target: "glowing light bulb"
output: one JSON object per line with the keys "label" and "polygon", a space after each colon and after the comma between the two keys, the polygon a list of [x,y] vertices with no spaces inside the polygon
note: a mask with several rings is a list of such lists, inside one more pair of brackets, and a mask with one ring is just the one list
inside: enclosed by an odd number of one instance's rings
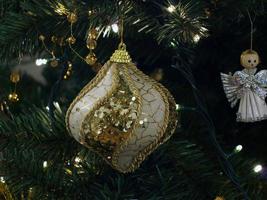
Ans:
{"label": "glowing light bulb", "polygon": [[48,163],[49,162],[45,161],[43,163],[43,168],[47,168],[48,167]]}
{"label": "glowing light bulb", "polygon": [[235,152],[239,152],[242,151],[243,147],[242,145],[237,145],[235,148]]}
{"label": "glowing light bulb", "polygon": [[53,102],[53,104],[56,109],[59,113],[62,113],[62,111],[58,102]]}
{"label": "glowing light bulb", "polygon": [[198,43],[201,38],[200,35],[196,34],[193,39],[195,43]]}
{"label": "glowing light bulb", "polygon": [[5,183],[4,177],[0,177],[0,181],[3,183]]}
{"label": "glowing light bulb", "polygon": [[114,33],[118,33],[119,29],[119,27],[117,23],[115,23],[111,25],[111,27]]}
{"label": "glowing light bulb", "polygon": [[174,5],[171,5],[167,8],[168,12],[173,13],[176,9]]}
{"label": "glowing light bulb", "polygon": [[110,25],[106,27],[103,33],[103,38],[107,37],[111,29],[112,29]]}
{"label": "glowing light bulb", "polygon": [[81,162],[81,158],[77,157],[76,156],[75,161],[76,163],[80,163]]}
{"label": "glowing light bulb", "polygon": [[35,62],[37,66],[46,65],[48,61],[47,59],[36,59],[36,62]]}
{"label": "glowing light bulb", "polygon": [[178,104],[176,104],[176,110],[179,110],[180,109],[180,105]]}
{"label": "glowing light bulb", "polygon": [[254,170],[255,173],[258,173],[262,171],[263,169],[262,165],[256,165],[253,170]]}

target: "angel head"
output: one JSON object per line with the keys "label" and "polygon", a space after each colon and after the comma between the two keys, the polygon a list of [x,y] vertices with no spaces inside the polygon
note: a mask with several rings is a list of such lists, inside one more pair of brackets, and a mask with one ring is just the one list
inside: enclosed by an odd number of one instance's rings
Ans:
{"label": "angel head", "polygon": [[241,64],[244,68],[251,69],[256,68],[259,63],[260,63],[260,59],[258,53],[255,51],[250,49],[243,51],[240,58]]}

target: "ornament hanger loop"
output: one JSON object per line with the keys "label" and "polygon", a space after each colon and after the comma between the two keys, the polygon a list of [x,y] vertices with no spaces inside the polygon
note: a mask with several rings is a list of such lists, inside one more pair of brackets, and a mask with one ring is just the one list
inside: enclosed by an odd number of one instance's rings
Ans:
{"label": "ornament hanger loop", "polygon": [[253,39],[254,27],[254,23],[256,18],[256,14],[252,20],[252,18],[250,13],[248,9],[247,11],[251,26],[251,30],[250,34],[251,32],[250,43],[250,49],[253,50]]}
{"label": "ornament hanger loop", "polygon": [[119,45],[119,49],[126,49],[126,46],[124,42],[124,22],[123,17],[120,17],[119,22],[119,28],[120,32],[119,30],[120,40],[121,40]]}

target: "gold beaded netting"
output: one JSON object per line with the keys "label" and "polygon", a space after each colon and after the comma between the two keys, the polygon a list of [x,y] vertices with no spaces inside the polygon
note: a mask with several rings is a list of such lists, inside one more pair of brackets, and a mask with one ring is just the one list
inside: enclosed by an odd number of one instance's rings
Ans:
{"label": "gold beaded netting", "polygon": [[138,168],[142,162],[151,153],[160,145],[170,138],[174,132],[178,122],[177,117],[176,104],[174,99],[167,89],[160,84],[144,74],[133,64],[124,44],[122,42],[119,47],[108,62],[104,65],[95,78],[87,85],[82,90],[73,102],[69,108],[66,117],[66,121],[67,127],[71,135],[79,142],[100,155],[115,169],[124,173],[131,172]]}

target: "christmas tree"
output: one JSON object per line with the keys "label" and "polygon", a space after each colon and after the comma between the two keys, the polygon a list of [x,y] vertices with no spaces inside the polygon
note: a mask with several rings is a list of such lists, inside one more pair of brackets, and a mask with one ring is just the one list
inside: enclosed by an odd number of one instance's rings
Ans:
{"label": "christmas tree", "polygon": [[[0,170],[1,176],[0,199],[81,199],[140,200],[181,199],[186,200],[203,199],[230,200],[243,199],[262,200],[267,199],[267,190],[265,165],[267,149],[265,144],[267,124],[265,120],[252,123],[236,122],[237,108],[231,109],[226,97],[220,73],[241,71],[240,56],[241,52],[252,47],[259,53],[261,62],[257,69],[263,70],[266,59],[266,9],[267,3],[263,0],[179,0],[168,1],[156,0],[113,0],[91,1],[75,0],[69,1],[53,0],[0,0],[0,42],[1,88],[0,145],[1,159]],[[117,106],[118,102],[131,108],[137,116],[147,114],[138,110],[140,101],[145,101],[145,95],[137,99],[131,96],[133,91],[139,92],[149,84],[154,90],[149,94],[165,101],[158,105],[166,108],[153,113],[159,117],[164,115],[166,124],[161,136],[155,143],[147,142],[154,147],[149,150],[139,149],[138,154],[144,152],[142,158],[137,156],[137,163],[127,172],[109,162],[109,153],[122,142],[131,143],[127,133],[139,135],[131,126],[134,122],[145,131],[151,122],[145,117],[136,119],[135,115],[131,115],[131,119],[119,116],[130,111]],[[103,72],[114,69],[116,88],[105,100],[98,98],[96,104],[102,106],[95,114],[86,116],[86,125],[76,117],[65,119],[75,106],[71,102],[75,99],[79,102],[89,90],[85,89],[78,95],[84,86],[93,79],[90,90],[95,89],[93,82],[97,79],[104,80]],[[82,129],[89,124],[91,133],[84,131],[74,132],[75,124]],[[93,130],[93,126],[103,126],[104,133]],[[137,89],[138,81],[143,81],[144,87]],[[107,121],[103,122],[103,114],[109,113]],[[97,136],[93,139],[88,136],[95,131]],[[150,77],[144,76],[135,66]],[[149,134],[158,134],[156,129]],[[126,159],[130,157],[125,149]],[[69,127],[70,121],[74,128]]]}

